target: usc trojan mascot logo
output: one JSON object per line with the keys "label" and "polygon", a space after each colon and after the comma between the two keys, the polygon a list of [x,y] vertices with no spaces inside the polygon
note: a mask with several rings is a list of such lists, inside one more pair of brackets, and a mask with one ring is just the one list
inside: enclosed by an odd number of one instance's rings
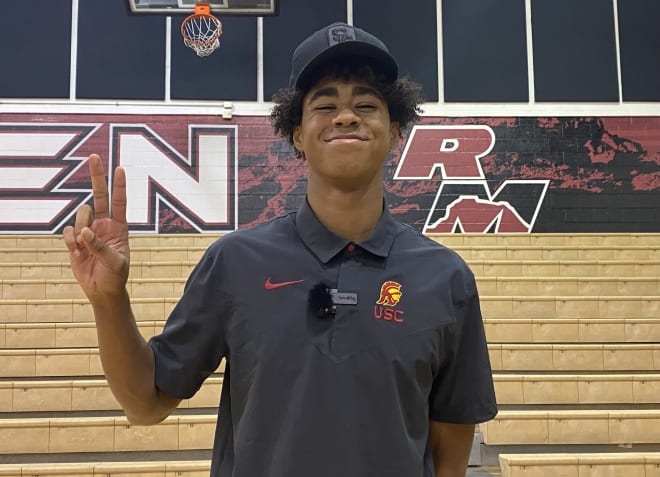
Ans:
{"label": "usc trojan mascot logo", "polygon": [[394,306],[398,303],[402,295],[401,286],[398,282],[388,281],[381,286],[380,297],[376,303],[381,305]]}
{"label": "usc trojan mascot logo", "polygon": [[397,323],[401,323],[404,321],[402,317],[404,313],[402,310],[392,309],[397,306],[402,296],[401,284],[393,281],[385,281],[381,287],[379,297],[374,308],[374,317],[379,320],[392,321]]}

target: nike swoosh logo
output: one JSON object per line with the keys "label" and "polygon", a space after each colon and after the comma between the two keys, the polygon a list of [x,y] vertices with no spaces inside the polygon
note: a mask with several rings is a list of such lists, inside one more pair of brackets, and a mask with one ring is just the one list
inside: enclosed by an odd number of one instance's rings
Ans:
{"label": "nike swoosh logo", "polygon": [[272,283],[270,277],[268,277],[264,285],[266,290],[270,290],[302,282],[305,280],[285,281],[287,282]]}

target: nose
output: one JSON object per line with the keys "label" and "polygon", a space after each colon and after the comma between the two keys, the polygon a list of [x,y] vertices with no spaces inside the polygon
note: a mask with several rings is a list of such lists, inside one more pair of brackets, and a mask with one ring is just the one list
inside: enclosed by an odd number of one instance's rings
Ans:
{"label": "nose", "polygon": [[359,124],[360,118],[355,112],[352,107],[346,106],[338,108],[337,112],[334,119],[334,123],[335,127],[353,126]]}

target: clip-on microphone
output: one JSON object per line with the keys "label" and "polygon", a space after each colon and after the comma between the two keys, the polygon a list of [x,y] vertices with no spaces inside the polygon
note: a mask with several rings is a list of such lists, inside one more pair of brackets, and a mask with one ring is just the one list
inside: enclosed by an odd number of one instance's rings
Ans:
{"label": "clip-on microphone", "polygon": [[336,311],[336,307],[333,302],[333,298],[329,287],[323,283],[319,283],[310,290],[308,299],[308,303],[312,312],[316,314],[319,318],[328,319],[333,319]]}

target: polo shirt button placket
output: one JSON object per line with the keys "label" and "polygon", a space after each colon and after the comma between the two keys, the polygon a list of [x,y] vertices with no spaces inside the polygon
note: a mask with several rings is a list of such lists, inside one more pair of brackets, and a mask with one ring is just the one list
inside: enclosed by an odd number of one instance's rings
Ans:
{"label": "polo shirt button placket", "polygon": [[343,361],[353,354],[363,346],[364,334],[364,324],[360,322],[363,320],[360,311],[363,306],[360,301],[364,297],[360,296],[361,288],[360,284],[368,278],[371,274],[360,261],[362,251],[353,243],[349,243],[344,249],[341,259],[337,276],[337,288],[339,292],[355,294],[357,302],[355,305],[349,304],[342,304],[337,306],[337,310],[330,331],[329,354],[335,361]]}

